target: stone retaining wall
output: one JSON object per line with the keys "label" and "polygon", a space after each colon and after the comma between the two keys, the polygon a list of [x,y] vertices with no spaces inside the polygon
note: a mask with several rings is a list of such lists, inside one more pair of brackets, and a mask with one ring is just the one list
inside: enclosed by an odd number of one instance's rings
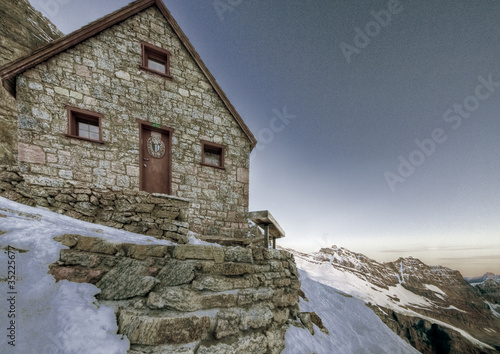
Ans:
{"label": "stone retaining wall", "polygon": [[186,243],[189,227],[188,218],[190,202],[180,198],[164,195],[130,191],[116,191],[91,189],[84,186],[67,184],[56,187],[51,187],[31,185],[28,187],[24,181],[18,169],[14,167],[0,167],[0,196],[21,203],[32,206],[41,206],[58,213],[82,220],[132,232],[153,236],[162,239],[167,239],[180,243]]}
{"label": "stone retaining wall", "polygon": [[89,282],[101,289],[98,301],[115,309],[120,333],[126,335],[132,344],[129,353],[167,352],[172,353],[280,353],[284,347],[284,337],[288,323],[307,317],[299,313],[298,305],[300,284],[293,256],[286,251],[229,247],[186,245],[171,246],[159,245],[115,244],[101,239],[74,235],[65,235],[54,238],[70,248],[62,250],[59,262],[50,266],[50,272],[57,281],[64,279],[76,282]]}

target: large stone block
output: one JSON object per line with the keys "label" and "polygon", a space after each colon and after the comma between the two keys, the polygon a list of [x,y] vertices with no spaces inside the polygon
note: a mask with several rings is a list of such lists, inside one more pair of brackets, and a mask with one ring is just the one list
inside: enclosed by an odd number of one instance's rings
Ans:
{"label": "large stone block", "polygon": [[270,249],[272,248],[264,250],[263,249],[264,259],[277,260],[286,260],[287,258],[287,252],[275,249]]}
{"label": "large stone block", "polygon": [[135,206],[135,211],[139,213],[151,213],[153,210],[155,206],[154,204],[139,204]]}
{"label": "large stone block", "polygon": [[60,260],[66,265],[78,265],[89,268],[93,268],[98,266],[101,262],[104,256],[90,253],[84,253],[72,250],[62,249],[60,252]]}
{"label": "large stone block", "polygon": [[137,296],[146,296],[160,280],[147,275],[150,268],[143,262],[126,258],[124,258],[95,285],[101,289],[100,298],[104,300],[119,300],[131,298]]}
{"label": "large stone block", "polygon": [[247,310],[240,310],[240,329],[243,331],[254,329],[265,328],[271,323],[273,318],[273,314],[271,310],[264,304],[259,304],[254,306],[253,306]]}
{"label": "large stone block", "polygon": [[267,327],[272,322],[273,314],[271,310],[265,305],[260,304],[251,307],[247,310],[238,308],[220,311],[217,317],[217,323],[215,331],[215,337],[218,339],[235,334],[239,333],[239,331],[245,331],[253,329],[259,329]]}
{"label": "large stone block", "polygon": [[18,145],[18,157],[19,161],[31,163],[36,164],[45,164],[46,160],[45,154],[41,147],[34,145],[27,144],[19,142]]}
{"label": "large stone block", "polygon": [[253,263],[253,257],[252,250],[248,248],[236,247],[228,247],[224,249],[225,257],[225,262],[236,262],[249,263]]}
{"label": "large stone block", "polygon": [[211,260],[215,261],[216,263],[220,263],[224,262],[224,252],[223,248],[215,246],[193,245],[180,245],[175,248],[173,254],[174,258],[182,260],[188,259]]}
{"label": "large stone block", "polygon": [[217,292],[222,291],[247,288],[251,287],[253,283],[251,278],[243,277],[228,277],[206,274],[202,274],[193,281],[191,285],[193,289],[198,290],[205,290]]}
{"label": "large stone block", "polygon": [[164,245],[144,245],[124,243],[120,246],[125,250],[125,255],[132,258],[143,260],[149,257],[156,257],[163,258],[168,255],[168,247],[170,246]]}
{"label": "large stone block", "polygon": [[131,311],[121,310],[118,317],[119,327],[119,333],[126,335],[132,344],[148,345],[151,346],[166,344],[170,344],[187,343],[200,340],[207,335],[210,327],[210,318],[193,316],[187,317],[172,317],[165,315],[163,316],[159,315],[149,316],[145,314]]}
{"label": "large stone block", "polygon": [[245,263],[219,263],[203,262],[202,265],[203,271],[212,274],[227,276],[235,276],[240,275],[251,274],[255,273],[255,269],[251,264]]}
{"label": "large stone block", "polygon": [[193,263],[187,262],[183,262],[173,259],[169,259],[166,264],[155,277],[160,280],[160,288],[183,285],[191,283],[195,276],[194,270],[195,266]]}
{"label": "large stone block", "polygon": [[77,267],[73,266],[69,267],[65,266],[54,266],[50,268],[49,273],[54,277],[56,281],[65,280],[80,283],[86,283],[95,284],[103,277],[106,272],[101,269],[91,269],[83,267]]}
{"label": "large stone block", "polygon": [[96,253],[100,253],[114,255],[118,252],[119,248],[119,244],[116,244],[99,238],[93,237],[89,237],[77,235],[78,243],[73,247],[78,250]]}
{"label": "large stone block", "polygon": [[148,307],[152,309],[173,309],[173,310],[189,312],[205,309],[220,308],[225,308],[235,306],[236,302],[235,294],[223,294],[219,293],[211,294],[206,294],[186,288],[178,287],[174,287],[172,288],[167,288],[149,293],[147,304]]}

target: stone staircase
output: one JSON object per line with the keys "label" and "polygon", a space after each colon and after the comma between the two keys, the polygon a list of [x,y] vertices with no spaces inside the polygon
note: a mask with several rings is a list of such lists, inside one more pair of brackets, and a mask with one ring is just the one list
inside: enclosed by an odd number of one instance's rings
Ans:
{"label": "stone staircase", "polygon": [[258,248],[224,247],[196,245],[142,245],[125,243],[117,244],[101,239],[76,235],[65,235],[54,238],[70,248],[61,251],[59,262],[50,266],[50,272],[57,281],[64,279],[71,281],[93,283],[102,290],[97,301],[113,308],[116,314],[120,333],[126,335],[132,345],[129,353],[167,352],[172,353],[280,353],[284,347],[284,336],[289,322],[300,322],[300,315],[298,304],[300,284],[293,256],[286,251]]}

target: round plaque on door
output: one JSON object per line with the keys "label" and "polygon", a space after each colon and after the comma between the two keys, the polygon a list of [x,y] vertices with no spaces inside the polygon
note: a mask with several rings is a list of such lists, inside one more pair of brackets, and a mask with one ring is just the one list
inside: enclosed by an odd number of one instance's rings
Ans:
{"label": "round plaque on door", "polygon": [[165,151],[166,151],[164,142],[161,140],[161,136],[152,136],[148,139],[147,144],[147,150],[150,155],[155,158],[161,158],[165,155]]}

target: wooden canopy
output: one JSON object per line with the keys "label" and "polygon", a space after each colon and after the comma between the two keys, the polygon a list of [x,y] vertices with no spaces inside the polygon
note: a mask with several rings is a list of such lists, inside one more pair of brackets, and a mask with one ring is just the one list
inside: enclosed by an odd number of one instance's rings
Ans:
{"label": "wooden canopy", "polygon": [[249,219],[256,223],[260,227],[265,228],[267,225],[269,228],[269,235],[273,238],[281,238],[286,236],[284,231],[269,211],[265,210],[263,211],[255,211],[249,213]]}

